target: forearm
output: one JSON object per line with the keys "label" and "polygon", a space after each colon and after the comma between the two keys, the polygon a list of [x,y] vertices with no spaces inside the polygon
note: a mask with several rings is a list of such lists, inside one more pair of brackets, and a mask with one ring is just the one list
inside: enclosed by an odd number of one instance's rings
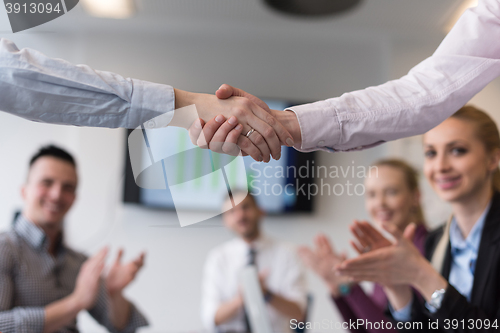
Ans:
{"label": "forearm", "polygon": [[118,127],[135,128],[153,118],[174,110],[174,102],[173,90],[171,86],[123,77],[113,73],[95,70],[85,65],[75,65],[63,60],[51,58],[31,49],[18,49],[15,44],[5,39],[0,39],[0,70],[4,75],[0,76],[0,90],[2,94],[0,101],[0,110],[28,119],[42,122],[83,126],[105,127],[114,128]]}
{"label": "forearm", "polygon": [[292,136],[293,140],[294,140],[295,148],[300,148],[302,143],[302,136],[301,131],[297,117],[295,113],[291,111],[287,111],[271,110],[271,114],[285,127]]}
{"label": "forearm", "polygon": [[239,295],[231,300],[220,305],[215,314],[214,322],[216,326],[220,325],[226,322],[235,317],[238,312],[243,306],[243,298]]}
{"label": "forearm", "polygon": [[466,13],[458,22],[433,55],[416,66],[404,77],[381,85],[345,94],[340,97],[292,108],[298,115],[303,137],[301,150],[308,151],[330,148],[341,151],[366,148],[378,143],[424,133],[438,124],[451,115],[500,74],[500,44],[496,43],[500,36],[500,4],[494,0],[480,1],[477,8]]}
{"label": "forearm", "polygon": [[54,302],[50,304],[45,307],[45,318],[44,333],[48,333],[56,331],[75,320],[78,314],[83,308],[74,295],[72,294],[58,301]]}
{"label": "forearm", "polygon": [[434,291],[441,289],[446,289],[448,285],[447,280],[442,277],[440,273],[436,271],[428,261],[424,258],[422,258],[419,265],[418,273],[416,277],[412,283],[414,288],[421,294],[425,301],[429,302]]}
{"label": "forearm", "polygon": [[412,291],[410,286],[406,285],[396,285],[398,286],[387,287],[383,288],[389,302],[394,310],[398,311],[406,306],[410,302],[412,301],[413,295]]}
{"label": "forearm", "polygon": [[172,119],[169,124],[169,126],[179,127],[187,129],[191,126],[194,121],[200,117],[197,111],[197,107],[188,107],[193,105],[198,106],[196,104],[200,105],[199,100],[201,96],[206,94],[201,94],[193,93],[174,88],[175,100],[175,111]]}
{"label": "forearm", "polygon": [[124,298],[121,292],[114,294],[109,296],[109,317],[110,321],[115,328],[119,331],[124,329],[129,321],[131,310],[131,305],[129,301]]}
{"label": "forearm", "polygon": [[269,303],[270,305],[283,315],[290,318],[290,319],[303,320],[304,314],[303,312],[297,303],[288,300],[274,293]]}

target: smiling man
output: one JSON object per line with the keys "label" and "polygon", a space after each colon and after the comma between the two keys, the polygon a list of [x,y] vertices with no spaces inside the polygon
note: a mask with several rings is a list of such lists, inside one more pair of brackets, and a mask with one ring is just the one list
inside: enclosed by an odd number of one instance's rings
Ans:
{"label": "smiling man", "polygon": [[122,249],[111,267],[106,278],[101,278],[107,252],[106,247],[89,259],[84,255],[69,248],[63,243],[63,222],[66,214],[74,203],[78,180],[75,161],[69,153],[53,145],[41,149],[31,160],[27,179],[21,191],[24,202],[22,214],[17,217],[11,231],[0,235],[0,331],[4,333],[25,332],[77,332],[76,317],[80,311],[86,310],[102,325],[112,332],[133,332],[139,327],[147,325],[146,319],[132,304],[123,297],[122,290],[132,281],[143,264],[144,254],[128,264],[121,264]]}
{"label": "smiling man", "polygon": [[[235,191],[233,195],[234,201],[240,203],[223,214],[224,225],[234,233],[237,237],[213,249],[208,255],[203,275],[202,296],[202,319],[206,328],[211,332],[215,331],[223,333],[232,332],[250,332],[250,326],[244,305],[239,278],[241,270],[249,265],[253,265],[258,269],[266,306],[273,331],[283,333],[291,332],[290,325],[291,320],[302,321],[307,301],[305,276],[305,272],[294,250],[286,244],[273,239],[263,234],[261,227],[263,212],[258,206],[256,200],[252,195],[245,192]],[[223,207],[231,207],[231,201],[227,199]]]}

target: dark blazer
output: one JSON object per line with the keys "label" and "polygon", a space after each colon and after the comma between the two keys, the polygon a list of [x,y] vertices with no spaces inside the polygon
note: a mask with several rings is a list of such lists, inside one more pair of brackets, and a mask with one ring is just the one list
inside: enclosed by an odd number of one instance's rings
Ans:
{"label": "dark blazer", "polygon": [[[500,193],[496,192],[493,197],[491,206],[486,218],[481,238],[475,271],[470,303],[453,286],[449,285],[444,296],[441,307],[436,313],[432,314],[419,302],[414,302],[412,313],[412,322],[422,322],[424,329],[417,332],[500,332]],[[426,256],[429,261],[444,231],[444,225],[428,235],[425,247]],[[451,267],[451,246],[448,244],[441,274],[448,280]],[[429,329],[429,320],[439,322],[439,329]],[[496,328],[492,327],[485,329],[484,325],[488,319],[490,325],[497,324]],[[445,328],[447,318],[450,324],[450,329]],[[458,327],[454,329],[452,325],[454,318]]]}

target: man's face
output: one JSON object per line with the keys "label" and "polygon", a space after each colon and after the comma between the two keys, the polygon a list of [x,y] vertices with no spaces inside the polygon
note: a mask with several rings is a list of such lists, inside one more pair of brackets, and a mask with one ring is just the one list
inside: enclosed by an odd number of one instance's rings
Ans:
{"label": "man's face", "polygon": [[31,167],[29,171],[27,182],[22,188],[22,196],[25,202],[24,213],[34,223],[41,227],[59,227],[65,215],[71,207],[76,197],[77,175],[75,167],[70,163],[58,158],[47,156],[38,158]]}
{"label": "man's face", "polygon": [[[241,237],[254,240],[259,234],[259,226],[260,220],[263,214],[261,210],[257,206],[250,196],[248,196],[235,207],[227,211],[223,215],[223,219],[226,226],[227,227]],[[224,205],[231,205],[229,199]],[[240,198],[236,198],[238,202]]]}

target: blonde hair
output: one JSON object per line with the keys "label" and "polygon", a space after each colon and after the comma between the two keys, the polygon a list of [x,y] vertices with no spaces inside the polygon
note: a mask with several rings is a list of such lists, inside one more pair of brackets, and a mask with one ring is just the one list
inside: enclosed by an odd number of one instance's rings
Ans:
{"label": "blonde hair", "polygon": [[[385,166],[391,167],[401,171],[403,174],[405,183],[411,193],[420,192],[419,181],[419,175],[417,171],[405,161],[398,159],[382,159],[377,161],[373,165],[378,167]],[[421,204],[418,202],[414,215],[417,221],[411,221],[418,225],[425,225],[425,220]]]}
{"label": "blonde hair", "polygon": [[[496,124],[488,114],[481,110],[480,110],[473,106],[464,106],[451,116],[451,118],[459,119],[475,125],[475,135],[484,145],[487,152],[490,153],[500,148],[500,135]],[[492,183],[493,191],[500,191],[500,168],[499,167],[493,172]]]}
{"label": "blonde hair", "polygon": [[[500,135],[497,127],[494,121],[487,113],[472,106],[464,106],[451,116],[451,117],[471,123],[475,125],[475,135],[484,145],[486,151],[490,153],[500,148]],[[450,217],[445,225],[442,237],[437,244],[431,259],[431,263],[438,272],[442,272],[442,268],[449,241],[449,233],[452,217]],[[493,174],[492,181],[492,187],[494,191],[500,191],[500,169],[497,167]]]}

